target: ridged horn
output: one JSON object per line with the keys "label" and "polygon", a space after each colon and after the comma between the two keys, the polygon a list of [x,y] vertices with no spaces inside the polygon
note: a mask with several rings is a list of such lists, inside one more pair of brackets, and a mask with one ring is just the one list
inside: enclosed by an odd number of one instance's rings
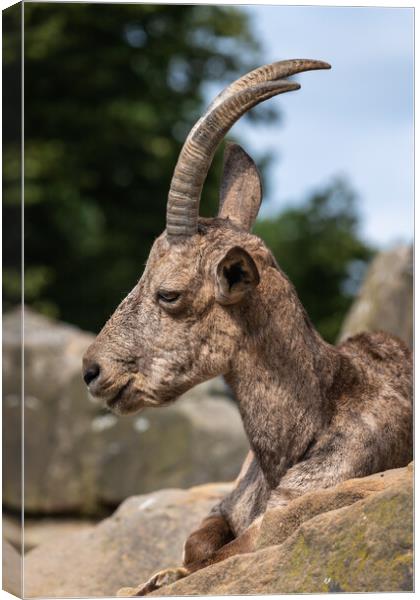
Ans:
{"label": "ridged horn", "polygon": [[294,82],[286,81],[283,78],[305,71],[331,68],[326,62],[303,59],[296,59],[278,62],[260,67],[238,79],[222,91],[209,106],[206,112],[197,122],[190,132],[180,153],[173,175],[168,196],[166,224],[167,236],[171,243],[179,241],[196,233],[198,226],[199,204],[202,188],[217,147],[234,123],[247,111],[261,102],[281,93],[298,89],[300,85]]}

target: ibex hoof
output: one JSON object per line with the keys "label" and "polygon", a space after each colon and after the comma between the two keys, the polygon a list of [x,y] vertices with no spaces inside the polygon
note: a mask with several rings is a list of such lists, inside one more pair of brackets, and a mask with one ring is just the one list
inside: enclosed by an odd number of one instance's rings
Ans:
{"label": "ibex hoof", "polygon": [[125,597],[144,596],[162,587],[173,583],[189,574],[189,571],[183,567],[176,568],[171,568],[160,571],[151,577],[146,583],[142,584],[135,588],[127,587],[122,588],[116,593],[117,597]]}

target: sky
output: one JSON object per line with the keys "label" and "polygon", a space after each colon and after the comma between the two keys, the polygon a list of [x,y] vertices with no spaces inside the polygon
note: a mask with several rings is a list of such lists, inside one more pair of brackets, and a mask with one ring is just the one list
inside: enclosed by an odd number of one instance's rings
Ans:
{"label": "sky", "polygon": [[274,125],[263,126],[241,120],[232,130],[241,139],[246,150],[254,157],[270,149],[273,159],[264,184],[265,200],[261,215],[272,214],[291,204],[300,203],[314,190],[321,189],[338,176],[345,177],[357,194],[361,224],[360,233],[365,240],[379,247],[387,247],[412,240],[414,227],[413,31],[413,9],[398,8],[273,6],[246,6],[253,29],[263,44],[265,62],[294,58],[323,59],[332,65],[332,70],[302,73],[296,77],[302,87],[299,91],[283,95],[269,101],[281,110],[282,122]]}

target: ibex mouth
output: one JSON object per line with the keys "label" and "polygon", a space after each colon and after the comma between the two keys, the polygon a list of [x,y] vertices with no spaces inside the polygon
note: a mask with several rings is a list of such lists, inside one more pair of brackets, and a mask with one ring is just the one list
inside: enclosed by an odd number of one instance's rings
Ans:
{"label": "ibex mouth", "polygon": [[111,409],[115,408],[119,401],[123,399],[124,396],[131,384],[131,380],[129,380],[126,384],[122,386],[116,395],[106,401],[106,405]]}

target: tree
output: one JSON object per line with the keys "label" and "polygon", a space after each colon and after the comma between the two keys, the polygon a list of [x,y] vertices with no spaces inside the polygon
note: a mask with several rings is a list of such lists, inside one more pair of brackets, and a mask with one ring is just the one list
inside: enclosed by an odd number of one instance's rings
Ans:
{"label": "tree", "polygon": [[[258,64],[258,44],[250,32],[247,16],[242,10],[223,6],[53,4],[25,4],[25,294],[27,303],[42,311],[92,330],[98,330],[121,299],[136,283],[154,238],[164,229],[166,200],[173,168],[185,136],[203,109],[205,85],[216,82],[223,85]],[[16,212],[19,201],[19,145],[11,143],[5,147],[5,213]],[[203,194],[202,215],[216,211],[220,157],[218,153]],[[5,307],[18,301],[19,264],[13,259],[4,265]],[[5,68],[9,73],[19,68],[19,52],[9,42]],[[261,118],[269,118],[269,112],[258,112]],[[5,231],[6,238],[11,239],[12,231]],[[11,113],[19,107],[9,106]]]}
{"label": "tree", "polygon": [[316,193],[299,206],[287,208],[276,217],[258,221],[254,232],[263,238],[274,254],[280,266],[296,287],[298,294],[310,317],[324,338],[333,343],[337,338],[342,320],[349,308],[360,283],[367,263],[373,254],[373,250],[361,240],[358,234],[359,219],[356,210],[354,193],[344,181],[338,180]]}

